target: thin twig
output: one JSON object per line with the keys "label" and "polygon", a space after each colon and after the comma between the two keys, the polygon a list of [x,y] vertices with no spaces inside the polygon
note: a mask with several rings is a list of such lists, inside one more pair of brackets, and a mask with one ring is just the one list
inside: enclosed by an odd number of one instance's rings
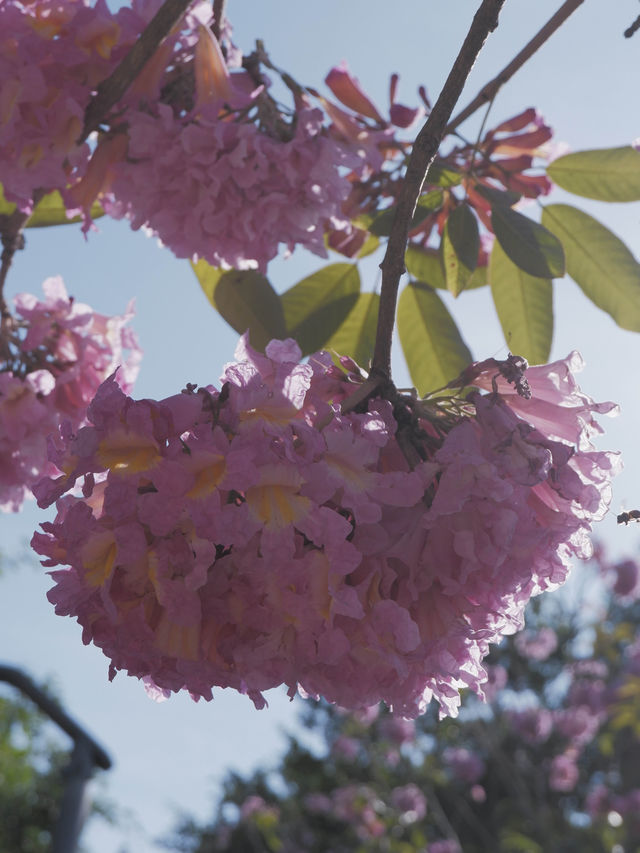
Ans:
{"label": "thin twig", "polygon": [[550,37],[578,7],[582,4],[585,0],[567,0],[562,6],[527,44],[499,74],[484,86],[478,94],[449,124],[446,129],[446,133],[450,133],[478,109],[486,103],[494,98],[498,91]]}
{"label": "thin twig", "polygon": [[112,74],[99,84],[97,91],[86,108],[84,126],[78,144],[82,143],[92,131],[96,130],[109,111],[121,98],[140,73],[145,65],[155,52],[162,41],[185,12],[193,0],[166,0],[136,41],[131,49],[115,69]]}
{"label": "thin twig", "polygon": [[391,379],[391,346],[398,289],[401,277],[405,270],[404,257],[411,222],[427,171],[437,152],[449,119],[479,52],[488,36],[497,26],[499,13],[506,0],[483,0],[436,103],[415,141],[401,188],[385,255],[381,265],[382,277],[378,323],[372,369],[372,375]]}
{"label": "thin twig", "polygon": [[638,16],[634,22],[624,31],[624,38],[631,38],[640,28],[640,16]]}
{"label": "thin twig", "polygon": [[[4,288],[9,270],[11,266],[16,252],[24,247],[23,231],[31,215],[16,209],[10,214],[0,217],[0,239],[2,246],[2,252],[0,256],[0,316],[3,324],[12,317],[4,296]],[[35,190],[33,194],[33,210],[45,194],[44,190]]]}
{"label": "thin twig", "polygon": [[225,19],[227,0],[214,0],[213,9],[213,14],[214,18],[212,31],[217,40],[220,41],[221,32],[224,25]]}

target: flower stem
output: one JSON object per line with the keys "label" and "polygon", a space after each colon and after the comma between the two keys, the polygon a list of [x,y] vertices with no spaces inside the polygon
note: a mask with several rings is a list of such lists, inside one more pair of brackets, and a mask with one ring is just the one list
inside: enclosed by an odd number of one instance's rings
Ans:
{"label": "flower stem", "polygon": [[[9,309],[4,296],[4,288],[9,270],[12,264],[15,253],[24,247],[23,231],[31,215],[16,209],[12,213],[0,216],[0,241],[2,245],[2,252],[0,256],[0,311],[1,327],[4,332],[6,324],[12,320],[12,315]],[[33,205],[34,209],[45,194],[44,190],[38,189],[33,192]]]}
{"label": "flower stem", "polygon": [[109,76],[98,85],[96,94],[90,101],[85,111],[84,127],[77,144],[81,144],[92,131],[96,130],[109,111],[121,98],[142,70],[144,66],[153,55],[162,41],[182,16],[193,0],[166,0],[138,38],[131,49]]}
{"label": "flower stem", "polygon": [[222,29],[224,25],[227,0],[214,0],[213,9],[214,20],[212,30],[212,32],[219,42]]}
{"label": "flower stem", "polygon": [[391,378],[391,348],[398,289],[401,277],[405,270],[404,257],[411,222],[427,171],[437,152],[449,119],[475,61],[487,37],[498,26],[498,15],[506,0],[484,0],[475,15],[468,33],[441,92],[427,120],[415,140],[400,193],[385,255],[381,264],[382,276],[378,322],[375,347],[371,373],[376,377]]}

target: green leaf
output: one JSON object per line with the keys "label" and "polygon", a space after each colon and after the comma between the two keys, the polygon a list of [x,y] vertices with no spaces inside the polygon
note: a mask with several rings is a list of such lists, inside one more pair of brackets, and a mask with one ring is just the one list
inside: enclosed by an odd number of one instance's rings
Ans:
{"label": "green leaf", "polygon": [[[83,217],[79,216],[68,218],[66,214],[66,209],[59,191],[54,191],[44,196],[36,206],[25,227],[29,228],[71,224],[81,222]],[[7,201],[0,185],[0,214],[11,215],[17,207],[14,203]],[[97,201],[91,207],[91,218],[97,219],[105,215],[103,208]]]}
{"label": "green leaf", "polygon": [[263,351],[271,339],[282,339],[286,337],[286,329],[283,310],[280,299],[265,276],[255,270],[243,271],[235,270],[225,271],[212,267],[203,259],[191,265],[207,297],[213,306],[233,329],[242,334],[248,330],[250,342],[255,348]]}
{"label": "green leaf", "polygon": [[464,203],[456,207],[449,216],[447,221],[449,236],[458,259],[471,271],[475,270],[477,265],[480,242],[478,224],[476,218],[468,204]]}
{"label": "green leaf", "polygon": [[[82,216],[77,216],[67,219],[66,210],[61,195],[57,190],[45,196],[38,204],[34,210],[26,225],[27,228],[44,227],[77,223],[82,221]],[[103,208],[98,202],[94,202],[91,207],[90,212],[92,219],[96,219],[105,215]]]}
{"label": "green leaf", "polygon": [[472,360],[471,353],[462,339],[453,319],[442,301],[433,289],[420,282],[411,282],[402,292],[399,299],[397,320],[400,339],[412,381],[421,395],[442,387],[461,373]]}
{"label": "green leaf", "polygon": [[334,350],[341,355],[351,356],[360,365],[366,368],[372,359],[374,350],[379,306],[379,295],[372,293],[361,293],[355,305],[347,316],[345,320],[326,344],[325,348]]}
{"label": "green leaf", "polygon": [[424,194],[420,195],[417,202],[417,207],[416,216],[419,210],[424,210],[431,212],[437,210],[442,206],[444,195],[441,189],[437,189],[435,190],[431,190]]}
{"label": "green leaf", "polygon": [[423,249],[409,245],[406,251],[405,258],[405,262],[408,272],[416,279],[435,288],[446,289],[446,284],[439,251],[432,249]]}
{"label": "green leaf", "polygon": [[360,290],[360,278],[356,264],[336,263],[324,267],[299,282],[281,296],[287,335],[295,338],[300,345],[304,355],[311,353],[323,347],[344,321],[357,301]]}
{"label": "green leaf", "polygon": [[6,200],[1,183],[0,186],[0,215],[9,215],[13,213],[16,209],[16,205]]}
{"label": "green leaf", "polygon": [[[405,262],[408,272],[417,280],[437,289],[447,289],[440,254],[437,250],[428,248],[424,249],[410,244],[405,255]],[[468,281],[465,290],[473,289],[486,286],[488,282],[487,267],[477,267]]]}
{"label": "green leaf", "polygon": [[592,150],[568,154],[553,161],[547,168],[547,174],[558,186],[577,195],[593,199],[610,202],[626,202],[640,200],[640,152],[629,146],[616,148]]}
{"label": "green leaf", "polygon": [[370,217],[360,217],[365,224],[365,226],[370,233],[378,237],[387,237],[389,236],[396,210],[396,205],[371,215]]}
{"label": "green leaf", "polygon": [[498,850],[507,850],[511,853],[543,853],[543,848],[533,839],[515,830],[507,828],[501,832]]}
{"label": "green leaf", "polygon": [[[374,235],[380,237],[389,237],[396,209],[396,205],[374,214],[360,217],[358,222],[362,224]],[[415,228],[442,205],[443,195],[442,190],[432,190],[419,198],[416,209],[412,218],[410,229]]]}
{"label": "green leaf", "polygon": [[602,224],[584,212],[571,206],[559,204],[544,207],[542,222],[560,238],[565,248],[568,273],[597,307],[608,313],[621,328],[633,331],[640,331],[640,266],[625,244]]}
{"label": "green leaf", "polygon": [[426,185],[434,186],[438,186],[442,188],[449,188],[460,184],[463,176],[459,171],[445,162],[440,160],[434,160],[428,170],[425,180]]}
{"label": "green leaf", "polygon": [[380,247],[380,241],[377,236],[369,233],[365,241],[357,255],[359,259],[366,257],[375,252]]}
{"label": "green leaf", "polygon": [[493,299],[507,344],[511,352],[523,356],[532,364],[539,364],[547,362],[550,353],[553,329],[552,281],[530,276],[513,263],[496,240],[491,254],[489,275]]}
{"label": "green leaf", "polygon": [[473,187],[477,193],[482,196],[492,204],[495,204],[510,207],[517,203],[523,197],[519,193],[512,191],[505,191],[490,187],[484,184],[477,184]]}
{"label": "green leaf", "polygon": [[453,210],[448,219],[443,232],[441,247],[445,278],[448,290],[456,297],[465,289],[477,264],[480,241],[477,221],[468,204],[461,204]]}
{"label": "green leaf", "polygon": [[565,272],[565,260],[562,243],[543,226],[504,205],[493,205],[492,210],[492,224],[495,235],[505,252],[514,263],[531,276],[548,279],[563,276]]}
{"label": "green leaf", "polygon": [[488,265],[476,267],[465,288],[466,291],[486,286],[489,284],[488,271]]}
{"label": "green leaf", "polygon": [[214,297],[216,287],[220,279],[225,272],[224,270],[211,266],[204,260],[201,259],[196,262],[189,262],[207,298],[213,306],[217,310]]}

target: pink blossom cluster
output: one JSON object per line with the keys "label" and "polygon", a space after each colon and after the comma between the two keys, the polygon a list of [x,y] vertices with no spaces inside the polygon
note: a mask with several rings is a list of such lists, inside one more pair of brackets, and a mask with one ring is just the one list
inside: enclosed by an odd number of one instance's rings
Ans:
{"label": "pink blossom cluster", "polygon": [[[231,44],[229,28],[224,33],[226,57],[210,30],[211,11],[193,30],[193,46],[175,61],[167,82],[162,63],[137,84],[135,91],[127,97],[126,149],[121,134],[102,139],[84,184],[71,192],[86,216],[95,193],[100,190],[106,212],[116,218],[127,217],[134,229],[148,228],[180,258],[203,258],[216,267],[264,270],[284,245],[288,253],[299,245],[325,258],[324,232],[330,227],[351,228],[340,207],[351,189],[344,172],[361,164],[361,158],[347,145],[329,135],[323,124],[324,116],[301,91],[296,92],[294,113],[285,117],[267,92],[269,79],[236,67],[241,58]],[[166,88],[179,93],[163,99],[157,95]],[[189,88],[187,75],[192,68],[194,81]],[[180,93],[178,82],[188,91]]]}
{"label": "pink blossom cluster", "polygon": [[4,83],[0,97],[0,179],[7,198],[28,213],[33,209],[34,193],[60,189],[69,215],[82,213],[89,228],[91,203],[99,199],[110,216],[130,219],[133,228],[147,227],[179,257],[204,258],[216,266],[264,269],[283,244],[289,252],[298,244],[325,257],[324,231],[331,227],[349,231],[350,225],[340,207],[352,188],[344,173],[362,163],[354,148],[328,134],[323,115],[300,90],[292,113],[286,116],[265,91],[269,81],[257,71],[253,77],[237,67],[242,58],[229,39],[229,27],[223,27],[224,53],[209,29],[212,22],[211,3],[195,2],[179,26],[167,37],[110,115],[104,116],[98,142],[78,144],[91,95],[133,45],[161,0],[140,0],[112,14],[103,0],[46,0],[34,4],[9,0],[0,5],[0,71]]}
{"label": "pink blossom cluster", "polygon": [[445,764],[457,780],[471,784],[478,781],[485,774],[485,763],[482,758],[470,750],[464,747],[449,747],[444,749],[442,758]]}
{"label": "pink blossom cluster", "polygon": [[88,144],[77,145],[84,123],[84,114],[93,91],[109,74],[131,46],[145,23],[160,4],[154,0],[136,0],[131,8],[112,14],[104,0],[92,4],[87,0],[39,0],[35,2],[5,0],[0,5],[0,77],[3,82],[0,98],[0,178],[6,198],[28,214],[33,208],[35,190],[63,190],[85,173],[91,151]]}
{"label": "pink blossom cluster", "polygon": [[36,188],[64,189],[75,171],[85,166],[89,156],[89,147],[75,145],[83,125],[84,111],[92,89],[109,72],[111,51],[118,33],[104,2],[93,11],[81,3],[59,2],[22,3],[13,0],[0,4],[0,73],[3,83],[0,105],[0,176],[6,197],[28,213],[33,208],[33,193]]}
{"label": "pink blossom cluster", "polygon": [[[211,698],[213,686],[234,687],[264,707],[263,691],[280,684],[352,709],[364,709],[382,700],[401,716],[416,717],[435,696],[443,713],[456,715],[463,686],[481,693],[488,645],[522,626],[524,607],[531,596],[565,581],[571,557],[588,555],[590,523],[605,513],[610,481],[618,466],[616,455],[592,450],[588,437],[597,429],[592,414],[611,410],[612,404],[595,404],[579,392],[571,371],[575,358],[527,370],[531,399],[520,399],[500,371],[525,390],[522,359],[481,362],[462,374],[460,388],[472,383],[492,390],[458,400],[370,399],[365,410],[351,410],[345,401],[362,380],[349,360],[342,371],[324,351],[302,363],[295,341],[272,341],[261,356],[242,338],[234,361],[225,367],[221,389],[192,387],[160,402],[127,398],[112,377],[103,383],[87,412],[91,424],[51,444],[51,460],[63,474],[43,480],[33,489],[42,507],[58,499],[58,515],[32,539],[46,566],[67,566],[52,573],[55,585],[48,595],[59,614],[75,616],[83,627],[83,640],[97,644],[110,659],[111,678],[122,668],[164,694],[186,689],[195,697]],[[82,497],[66,494],[83,478]]]}
{"label": "pink blossom cluster", "polygon": [[547,659],[557,648],[558,644],[558,640],[556,632],[550,626],[542,626],[538,631],[532,632],[528,630],[523,631],[516,637],[515,644],[520,654],[532,660],[542,661]]}
{"label": "pink blossom cluster", "polygon": [[58,473],[58,469],[48,460],[47,437],[57,432],[62,423],[68,431],[75,430],[85,422],[86,409],[101,383],[121,364],[121,387],[130,391],[137,373],[140,353],[135,336],[126,326],[133,315],[133,304],[129,305],[124,316],[108,317],[95,312],[88,306],[69,299],[61,278],[48,278],[43,285],[45,300],[39,300],[31,294],[20,294],[15,298],[16,317],[4,325],[0,343],[0,509],[17,511],[34,483],[44,475]]}
{"label": "pink blossom cluster", "polygon": [[601,564],[602,573],[606,583],[618,600],[625,604],[631,604],[640,598],[640,567],[634,559],[624,559],[612,563],[603,556]]}
{"label": "pink blossom cluster", "polygon": [[279,139],[261,130],[255,123],[238,121],[232,112],[224,121],[211,109],[196,116],[176,116],[171,108],[160,103],[154,112],[129,112],[128,156],[111,166],[110,194],[103,199],[106,212],[117,218],[128,217],[133,228],[147,227],[180,258],[203,258],[216,267],[264,270],[284,245],[289,253],[298,245],[327,258],[323,235],[328,227],[349,231],[351,225],[340,209],[351,188],[341,169],[359,164],[359,158],[326,134],[320,109],[299,108],[289,138]]}
{"label": "pink blossom cluster", "polygon": [[353,784],[337,787],[328,794],[316,793],[308,794],[305,798],[304,804],[310,812],[318,814],[327,814],[334,818],[348,823],[362,841],[372,840],[381,836],[390,830],[385,820],[392,816],[399,824],[407,826],[423,819],[427,812],[427,798],[414,782],[391,789],[388,803],[383,802],[374,789],[364,784]]}

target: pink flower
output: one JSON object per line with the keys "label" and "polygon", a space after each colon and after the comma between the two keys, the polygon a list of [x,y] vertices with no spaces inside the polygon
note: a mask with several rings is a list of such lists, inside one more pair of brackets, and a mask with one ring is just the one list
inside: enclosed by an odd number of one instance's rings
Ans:
{"label": "pink flower", "polygon": [[483,692],[487,702],[491,702],[495,701],[499,693],[503,690],[507,683],[508,679],[508,673],[504,666],[498,665],[490,665],[486,667],[487,676],[487,680],[483,687]]}
{"label": "pink flower", "polygon": [[[295,341],[271,342],[264,355],[253,351],[244,338],[224,371],[222,388],[191,389],[161,401],[130,399],[111,378],[102,384],[88,411],[91,424],[52,443],[50,459],[65,473],[34,488],[42,506],[58,498],[58,514],[32,542],[48,566],[62,565],[49,596],[58,613],[76,616],[87,640],[96,643],[110,659],[111,678],[120,668],[164,690],[211,698],[212,687],[234,687],[264,707],[263,690],[285,683],[291,695],[321,696],[349,710],[366,709],[383,700],[400,716],[415,717],[436,697],[443,713],[456,714],[460,688],[470,687],[481,694],[486,675],[481,663],[491,643],[520,627],[528,598],[565,580],[571,556],[586,554],[591,519],[599,517],[615,462],[611,456],[580,449],[584,432],[593,429],[591,413],[602,408],[579,396],[580,415],[567,416],[562,392],[555,399],[564,431],[575,435],[577,448],[536,428],[536,405],[523,421],[510,391],[475,392],[450,410],[451,398],[421,401],[371,399],[364,411],[342,411],[341,404],[362,380],[351,361],[338,368],[327,353],[316,353],[303,365]],[[503,370],[524,389],[521,364],[492,362],[473,366],[466,374],[497,386]],[[536,710],[534,719],[514,718],[514,725],[537,741],[548,735],[553,719]],[[543,371],[533,376],[532,390],[547,380]],[[82,479],[83,497],[66,494]],[[550,399],[544,403],[545,419],[552,419]],[[400,743],[411,735],[404,731],[391,736]]]}
{"label": "pink flower", "polygon": [[305,806],[311,813],[327,814],[331,812],[332,808],[332,799],[327,795],[319,793],[310,793],[305,796],[304,801]]}
{"label": "pink flower", "polygon": [[579,771],[575,761],[575,757],[569,754],[556,755],[552,760],[549,775],[549,785],[552,790],[560,792],[567,792],[574,789],[579,777]]}
{"label": "pink flower", "polygon": [[416,726],[414,721],[395,716],[387,716],[380,721],[379,728],[381,736],[399,745],[414,742],[416,734],[415,731]]}
{"label": "pink flower", "polygon": [[135,335],[126,326],[133,315],[133,304],[122,317],[107,317],[96,313],[88,306],[68,298],[61,278],[49,278],[43,284],[44,302],[29,294],[20,294],[15,298],[16,316],[12,328],[8,325],[4,344],[10,357],[0,369],[0,509],[17,511],[33,485],[44,475],[53,477],[60,472],[48,455],[48,439],[57,435],[62,424],[67,431],[77,429],[85,420],[87,407],[102,381],[119,367],[122,388],[131,390],[141,356]]}
{"label": "pink flower", "polygon": [[450,839],[440,840],[430,843],[427,849],[427,853],[462,853],[460,845],[456,840]]}
{"label": "pink flower", "polygon": [[89,4],[89,0],[40,0],[36,3],[22,3],[17,0],[7,0],[0,5],[0,73],[4,82],[0,100],[0,179],[7,199],[16,203],[20,210],[30,213],[33,208],[34,190],[64,190],[86,173],[91,147],[86,143],[76,144],[83,127],[85,110],[97,85],[108,76],[133,43],[155,9],[149,4],[134,2],[133,7],[112,14],[104,0]]}
{"label": "pink flower", "polygon": [[480,804],[485,802],[487,798],[487,794],[486,790],[483,786],[478,784],[473,784],[470,789],[470,795],[472,800],[477,803]]}
{"label": "pink flower", "polygon": [[521,710],[510,710],[506,712],[506,717],[516,735],[531,744],[538,744],[547,740],[551,733],[553,728],[553,717],[550,711],[544,708],[529,708]]}
{"label": "pink flower", "polygon": [[426,815],[427,809],[427,799],[415,783],[410,783],[406,785],[394,788],[391,792],[391,803],[396,810],[402,812],[401,819],[401,823],[406,824],[410,824],[420,820]]}
{"label": "pink flower", "polygon": [[332,751],[335,756],[351,761],[357,756],[360,749],[360,743],[357,739],[345,736],[341,736],[335,740],[332,746]]}
{"label": "pink flower", "polygon": [[455,777],[459,780],[470,784],[476,782],[481,778],[485,771],[485,764],[481,757],[471,752],[467,749],[463,747],[451,747],[443,750],[443,760]]}
{"label": "pink flower", "polygon": [[347,64],[344,60],[340,65],[332,68],[325,79],[325,83],[342,103],[353,111],[373,120],[382,123],[383,119],[372,102],[360,87],[359,81],[350,74]]}
{"label": "pink flower", "polygon": [[298,244],[326,258],[323,235],[328,224],[347,226],[340,206],[351,188],[340,167],[356,165],[353,155],[323,132],[321,112],[309,109],[299,110],[293,137],[285,141],[271,137],[251,124],[219,119],[217,113],[204,113],[190,120],[176,117],[170,107],[159,103],[156,113],[129,112],[129,157],[114,166],[109,195],[104,198],[105,209],[112,217],[129,219],[133,228],[148,227],[179,257],[205,259],[214,266],[263,269],[278,254],[283,244],[290,252]]}
{"label": "pink flower", "polygon": [[94,88],[113,68],[111,51],[119,36],[119,27],[102,1],[90,11],[84,3],[71,0],[49,0],[36,4],[24,4],[8,0],[0,5],[0,73],[4,82],[0,102],[0,179],[7,199],[17,203],[21,211],[32,212],[34,189],[65,189],[72,175],[85,168],[89,153],[89,145],[75,146],[83,125],[84,111]]}
{"label": "pink flower", "polygon": [[257,814],[261,814],[270,813],[277,814],[278,810],[274,806],[269,806],[263,798],[257,795],[249,795],[244,801],[240,807],[240,812],[241,818],[245,820]]}
{"label": "pink flower", "polygon": [[604,719],[604,713],[596,714],[588,707],[572,705],[568,708],[554,712],[554,727],[557,732],[567,738],[572,745],[580,747],[592,741],[601,725]]}
{"label": "pink flower", "polygon": [[592,818],[598,818],[603,816],[610,810],[612,801],[612,792],[603,784],[599,784],[590,790],[585,799],[585,806],[588,813]]}
{"label": "pink flower", "polygon": [[517,649],[520,654],[532,660],[541,661],[546,660],[556,649],[558,645],[558,639],[554,630],[548,626],[544,626],[534,633],[526,630],[518,635],[515,639],[515,644]]}
{"label": "pink flower", "polygon": [[613,588],[614,593],[622,598],[629,599],[633,599],[637,598],[640,591],[640,572],[637,562],[633,560],[624,560],[613,565],[611,573],[614,577]]}

